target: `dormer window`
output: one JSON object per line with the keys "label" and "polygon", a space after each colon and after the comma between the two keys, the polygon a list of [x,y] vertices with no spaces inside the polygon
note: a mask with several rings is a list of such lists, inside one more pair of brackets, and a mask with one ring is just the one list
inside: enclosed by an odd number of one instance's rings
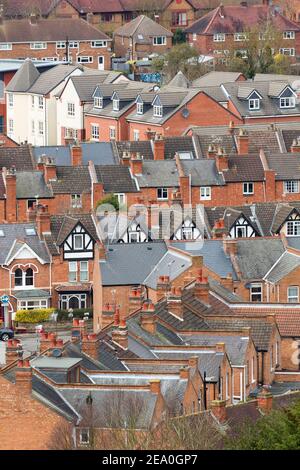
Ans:
{"label": "dormer window", "polygon": [[98,108],[99,109],[103,108],[103,98],[101,97],[94,97],[94,108]]}
{"label": "dormer window", "polygon": [[160,105],[154,105],[153,108],[153,116],[156,117],[162,117],[163,115],[163,107]]}
{"label": "dormer window", "polygon": [[143,113],[143,103],[139,102],[137,102],[137,114],[142,115]]}
{"label": "dormer window", "polygon": [[280,100],[280,108],[294,108],[295,106],[295,97],[293,96],[291,97],[281,97]]}
{"label": "dormer window", "polygon": [[260,108],[260,99],[256,98],[251,98],[251,100],[250,98],[248,102],[249,104],[249,110],[259,110]]}
{"label": "dormer window", "polygon": [[113,100],[113,111],[119,111],[119,99],[115,98]]}

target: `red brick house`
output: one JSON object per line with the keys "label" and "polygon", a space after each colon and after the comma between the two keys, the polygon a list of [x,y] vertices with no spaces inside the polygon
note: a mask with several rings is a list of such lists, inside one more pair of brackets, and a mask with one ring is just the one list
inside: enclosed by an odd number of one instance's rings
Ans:
{"label": "red brick house", "polygon": [[3,46],[0,52],[0,58],[21,59],[29,58],[56,61],[65,61],[77,64],[81,64],[101,70],[110,70],[111,44],[111,40],[108,36],[81,19],[70,18],[40,19],[33,15],[29,19],[9,20],[3,20],[2,32],[0,36],[0,40]]}
{"label": "red brick house", "polygon": [[200,53],[213,55],[217,58],[226,58],[226,54],[233,49],[242,53],[247,33],[251,28],[258,27],[264,23],[270,18],[273,26],[277,31],[282,32],[282,44],[280,50],[282,54],[290,56],[294,60],[299,53],[299,46],[300,30],[298,24],[290,20],[274,9],[274,6],[264,5],[247,5],[247,2],[243,2],[239,5],[221,5],[214,10],[206,14],[185,30],[188,38],[188,42],[198,48]]}

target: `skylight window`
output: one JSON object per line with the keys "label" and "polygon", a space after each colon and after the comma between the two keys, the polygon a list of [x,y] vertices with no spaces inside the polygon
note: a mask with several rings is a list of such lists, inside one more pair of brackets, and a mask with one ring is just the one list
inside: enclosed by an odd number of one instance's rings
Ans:
{"label": "skylight window", "polygon": [[4,237],[5,235],[3,230],[1,228],[0,230],[0,237]]}
{"label": "skylight window", "polygon": [[36,232],[34,228],[25,228],[26,235],[31,236],[37,235],[36,234]]}

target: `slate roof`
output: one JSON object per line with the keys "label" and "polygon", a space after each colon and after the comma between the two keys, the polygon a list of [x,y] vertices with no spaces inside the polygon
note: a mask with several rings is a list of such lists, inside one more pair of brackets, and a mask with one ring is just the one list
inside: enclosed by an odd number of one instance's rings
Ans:
{"label": "slate roof", "polygon": [[117,73],[113,74],[106,71],[97,71],[97,73],[92,73],[86,72],[78,76],[74,76],[70,77],[70,81],[71,80],[79,97],[80,101],[85,102],[93,102],[93,94],[97,85],[109,79],[111,83],[112,82],[121,75]]}
{"label": "slate roof", "polygon": [[[249,90],[249,86],[248,82],[227,83],[222,85],[226,91],[227,95],[229,95],[231,100],[241,116],[251,116],[255,117],[270,116],[283,116],[287,115],[292,116],[300,115],[300,105],[296,102],[295,108],[280,108],[279,106],[278,99],[270,96],[270,85],[267,81],[255,82],[250,88],[257,91],[262,97],[260,101],[260,110],[249,110],[247,99],[242,99],[238,97],[244,89]],[[278,82],[274,82],[274,84],[271,88],[271,92],[274,92],[275,84],[278,88]],[[286,86],[289,85],[287,81]]]}
{"label": "slate roof", "polygon": [[298,139],[299,137],[300,139],[300,128],[298,129],[291,129],[287,130],[283,129],[281,132],[285,145],[287,153],[288,152],[289,152],[293,143],[293,141]]}
{"label": "slate roof", "polygon": [[160,36],[173,37],[173,33],[168,30],[158,23],[154,21],[146,15],[141,15],[127,23],[114,31],[114,36],[133,37],[135,42],[145,44],[149,43],[152,44],[152,38],[155,36]]}
{"label": "slate roof", "polygon": [[95,168],[97,177],[99,182],[103,182],[104,188],[105,193],[124,193],[137,192],[138,190],[135,180],[132,177],[129,168],[121,165],[108,165],[102,166],[96,165]]}
{"label": "slate roof", "polygon": [[206,186],[204,185],[215,186],[213,185],[219,186],[224,184],[224,181],[222,177],[218,172],[216,166],[215,161],[211,159],[201,159],[192,161],[186,160],[182,160],[181,163],[185,176],[191,175],[191,185],[194,186]]}
{"label": "slate roof", "polygon": [[54,180],[49,183],[54,194],[76,194],[91,193],[91,181],[89,171],[87,166],[70,166],[64,167],[59,165],[56,170],[57,174],[57,180]]}
{"label": "slate roof", "polygon": [[25,171],[29,170],[29,171],[34,169],[34,164],[32,156],[31,157],[30,147],[26,145],[22,146],[16,147],[0,147],[0,168],[6,167],[7,168],[15,167],[17,171]]}
{"label": "slate roof", "polygon": [[[193,158],[197,158],[197,153],[194,142],[193,138],[189,136],[179,136],[175,137],[164,137],[165,147],[165,155],[164,153],[165,160],[173,159],[176,153],[191,153]],[[121,159],[123,152],[130,152],[134,153],[139,152],[144,158],[144,160],[154,160],[153,149],[153,142],[148,140],[146,141],[120,141],[116,142],[116,146],[118,151],[118,154]]]}
{"label": "slate roof", "polygon": [[28,290],[20,290],[14,291],[13,296],[17,299],[26,299],[31,298],[29,299],[36,298],[50,298],[51,296],[49,291],[47,291],[40,289],[32,289]]}
{"label": "slate roof", "polygon": [[106,261],[100,263],[100,267],[102,275],[102,281],[104,286],[115,285],[140,285],[148,275],[167,250],[166,246],[164,242],[149,243],[142,244],[118,244],[110,245],[107,251]]}
{"label": "slate roof", "polygon": [[267,152],[266,155],[268,161],[269,167],[275,171],[275,176],[276,180],[291,180],[300,179],[300,154],[296,152],[294,153],[279,154],[275,154]]}
{"label": "slate roof", "polygon": [[18,240],[20,243],[25,242],[37,255],[47,263],[50,261],[48,252],[46,248],[45,243],[39,239],[38,235],[27,235],[25,229],[35,229],[35,225],[31,223],[21,224],[15,223],[17,224],[0,224],[0,230],[2,230],[5,235],[0,237],[0,264],[5,264],[6,259],[10,251]]}
{"label": "slate roof", "polygon": [[300,266],[300,253],[299,256],[293,253],[288,252],[284,252],[277,262],[266,275],[264,279],[268,282],[275,284],[277,283],[287,275],[296,269]]}
{"label": "slate roof", "polygon": [[43,173],[39,171],[28,171],[24,172],[22,171],[16,173],[17,193],[17,199],[24,199],[35,198],[37,194],[39,198],[51,198],[53,197],[52,193],[49,188],[46,184],[44,178]]}
{"label": "slate roof", "polygon": [[[113,144],[110,142],[93,142],[89,143],[80,143],[82,150],[82,164],[87,166],[89,161],[93,161],[95,165],[112,165],[118,163],[118,159],[115,154]],[[72,166],[71,157],[71,150],[70,146],[41,146],[39,147],[33,147],[32,150],[35,161],[37,162],[41,156],[45,155],[53,158],[57,166]]]}
{"label": "slate roof", "polygon": [[144,281],[145,285],[153,289],[156,289],[158,281],[159,276],[169,276],[171,281],[172,281],[186,271],[192,264],[191,258],[172,251],[167,251],[164,255],[158,262],[155,267],[146,278]]}
{"label": "slate roof", "polygon": [[193,81],[192,84],[193,87],[218,86],[219,86],[223,83],[232,82],[236,82],[241,77],[244,75],[240,72],[236,72],[214,71],[210,71],[198,78]]}
{"label": "slate roof", "polygon": [[228,162],[229,169],[223,173],[226,183],[235,182],[244,182],[249,181],[253,182],[258,181],[264,181],[264,172],[262,163],[259,155],[253,154],[246,157],[242,156],[233,156],[229,157]]}
{"label": "slate roof", "polygon": [[[58,65],[40,74],[33,63],[28,58],[14,76],[6,88],[6,91],[13,92],[24,92],[42,95],[46,95],[49,93],[65,80],[68,76],[78,68],[78,66],[64,65]],[[35,68],[36,72],[33,72]]]}
{"label": "slate roof", "polygon": [[168,86],[174,87],[185,88],[189,88],[191,84],[189,80],[187,78],[183,73],[182,71],[178,71],[178,73],[169,81]]}
{"label": "slate roof", "polygon": [[169,160],[167,161],[143,161],[142,170],[142,175],[135,175],[138,181],[139,187],[143,188],[150,187],[179,187],[179,180],[178,173],[175,160]]}
{"label": "slate roof", "polygon": [[38,41],[52,42],[61,41],[65,41],[67,36],[69,40],[80,41],[102,40],[111,41],[109,37],[98,29],[92,26],[82,19],[76,18],[66,18],[44,19],[39,18],[35,24],[31,24],[29,17],[24,19],[12,20],[5,20],[1,26],[0,31],[0,41],[4,43],[24,43]]}

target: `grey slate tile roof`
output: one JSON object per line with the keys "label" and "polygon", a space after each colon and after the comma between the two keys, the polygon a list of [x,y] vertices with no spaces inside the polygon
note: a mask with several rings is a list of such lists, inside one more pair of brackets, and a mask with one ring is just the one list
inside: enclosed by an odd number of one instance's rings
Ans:
{"label": "grey slate tile roof", "polygon": [[[232,102],[242,116],[254,116],[258,117],[263,116],[282,116],[286,115],[295,116],[300,114],[300,106],[296,103],[295,108],[280,108],[277,99],[270,97],[269,93],[270,85],[266,80],[262,82],[254,82],[253,87],[262,97],[259,110],[249,110],[248,105],[248,101],[245,99],[240,99],[239,96],[244,88],[249,89],[249,83],[247,82],[227,83],[223,85]],[[277,87],[276,82],[274,82],[275,84],[273,88]],[[288,85],[287,81],[286,85]]]}
{"label": "grey slate tile roof", "polygon": [[178,170],[177,172],[176,162],[172,160],[166,161],[143,161],[143,167],[141,175],[136,175],[140,188],[147,187],[178,187],[179,183]]}
{"label": "grey slate tile roof", "polygon": [[[90,143],[81,143],[80,145],[82,149],[82,164],[87,166],[89,161],[93,161],[95,165],[112,165],[118,163],[118,160],[113,148],[113,144],[110,142],[92,142]],[[39,157],[45,155],[53,158],[57,166],[71,166],[71,150],[70,146],[43,146],[39,147],[33,147],[32,149],[35,161],[38,161]]]}
{"label": "grey slate tile roof", "polygon": [[201,76],[200,78],[196,79],[192,82],[192,86],[196,87],[215,86],[220,86],[222,83],[233,82],[237,81],[242,75],[240,72],[233,72],[215,71],[211,71]]}
{"label": "grey slate tile roof", "polygon": [[0,224],[0,229],[4,232],[4,236],[0,238],[0,264],[5,264],[6,259],[10,251],[13,247],[17,241],[24,242],[42,259],[47,263],[50,261],[48,253],[44,242],[39,239],[38,235],[27,235],[25,230],[26,228],[35,229],[35,225],[31,223],[25,224]]}
{"label": "grey slate tile roof", "polygon": [[[164,153],[165,160],[173,159],[176,153],[185,153],[183,152],[191,153],[193,158],[197,158],[197,155],[193,140],[193,138],[189,136],[180,136],[176,137],[164,137],[165,145],[165,155]],[[149,141],[122,141],[116,142],[116,146],[118,151],[118,154],[121,159],[123,152],[129,152],[134,153],[139,152],[144,158],[144,160],[154,160],[153,149],[153,142]]]}
{"label": "grey slate tile roof", "polygon": [[36,298],[47,298],[51,297],[50,293],[51,292],[40,289],[32,289],[28,290],[20,290],[14,291],[14,297],[18,299],[22,299],[31,298],[29,299]]}
{"label": "grey slate tile roof", "polygon": [[140,15],[128,23],[115,30],[114,36],[132,37],[136,43],[152,43],[152,38],[155,36],[161,36],[172,37],[174,34],[147,16],[143,15]]}
{"label": "grey slate tile roof", "polygon": [[167,249],[165,242],[153,242],[155,243],[127,244],[120,244],[110,245],[107,251],[106,261],[100,263],[100,267],[102,275],[102,281],[104,286],[115,285],[137,285],[141,284],[164,254],[166,253]]}
{"label": "grey slate tile roof", "polygon": [[15,147],[9,148],[11,147],[0,147],[0,168],[6,167],[7,168],[15,167],[17,171],[29,171],[34,169],[34,162],[30,150],[29,146],[23,146]]}
{"label": "grey slate tile roof", "polygon": [[155,267],[146,278],[144,281],[145,285],[153,289],[156,289],[158,281],[159,276],[169,276],[171,281],[172,281],[186,271],[192,264],[191,258],[175,252],[167,251],[164,255],[158,262]]}
{"label": "grey slate tile roof", "polygon": [[58,166],[56,170],[57,174],[57,180],[50,181],[50,185],[54,194],[76,194],[91,193],[91,181],[89,171],[87,166]]}
{"label": "grey slate tile roof", "polygon": [[[125,389],[116,389],[108,387],[101,389],[93,389],[65,388],[58,390],[67,402],[81,415],[86,406],[87,395],[91,395],[95,409],[99,411],[94,415],[95,426],[103,428],[108,427],[115,426],[119,428],[125,428],[132,418],[132,407],[134,407],[136,413],[135,420],[135,426],[139,429],[147,429],[151,427],[154,412],[158,396],[147,390]],[[118,416],[113,416],[113,410],[117,412]],[[117,421],[114,423],[115,418]]]}
{"label": "grey slate tile roof", "polygon": [[53,197],[52,193],[49,188],[46,184],[44,178],[43,173],[39,171],[22,171],[16,173],[17,191],[17,199],[24,199],[35,198],[37,194],[39,198],[49,198]]}
{"label": "grey slate tile roof", "polygon": [[275,176],[276,180],[287,180],[300,179],[300,154],[296,152],[294,153],[279,154],[275,154],[267,152],[266,155],[269,165],[269,167],[275,171]]}
{"label": "grey slate tile roof", "polygon": [[137,192],[138,190],[136,183],[131,174],[129,168],[121,165],[96,165],[95,168],[98,179],[98,181],[103,182],[104,191],[108,193],[122,193]]}
{"label": "grey slate tile roof", "polygon": [[107,71],[97,71],[97,74],[85,72],[79,76],[74,76],[70,78],[74,86],[79,98],[83,102],[93,102],[93,94],[97,85],[104,82],[107,78],[113,81],[120,75],[118,73],[114,74],[110,73]]}
{"label": "grey slate tile roof", "polygon": [[184,172],[186,176],[191,175],[191,186],[203,186],[207,185],[212,186],[214,185],[219,186],[224,184],[224,181],[222,177],[218,172],[216,166],[215,161],[211,159],[201,159],[189,161],[183,160],[182,165]]}
{"label": "grey slate tile roof", "polygon": [[269,282],[275,284],[279,282],[283,278],[290,273],[300,266],[300,257],[293,253],[288,252],[284,252],[280,259],[278,261],[271,269],[266,275],[264,279]]}
{"label": "grey slate tile roof", "polygon": [[264,172],[262,163],[259,155],[255,154],[251,154],[246,157],[244,156],[233,156],[229,157],[228,162],[229,169],[223,173],[226,183],[233,182],[260,181],[264,181]]}
{"label": "grey slate tile roof", "polygon": [[11,92],[23,92],[28,91],[40,76],[39,72],[33,63],[30,59],[26,59],[23,64],[15,74],[11,80],[6,87],[6,91]]}
{"label": "grey slate tile roof", "polygon": [[223,249],[223,241],[214,239],[208,240],[205,239],[202,244],[202,241],[198,242],[174,242],[174,246],[180,249],[196,256],[203,256],[204,265],[222,277],[226,277],[229,273],[233,275],[233,279],[236,279],[236,274],[230,260],[226,255]]}
{"label": "grey slate tile roof", "polygon": [[182,71],[178,71],[178,73],[169,81],[168,86],[183,88],[189,88],[191,84],[189,80],[187,78],[183,73]]}
{"label": "grey slate tile roof", "polygon": [[300,139],[300,127],[299,125],[299,129],[294,129],[284,130],[286,129],[281,130],[281,132],[285,145],[286,151],[289,152],[293,143],[293,141],[298,139],[299,137]]}

